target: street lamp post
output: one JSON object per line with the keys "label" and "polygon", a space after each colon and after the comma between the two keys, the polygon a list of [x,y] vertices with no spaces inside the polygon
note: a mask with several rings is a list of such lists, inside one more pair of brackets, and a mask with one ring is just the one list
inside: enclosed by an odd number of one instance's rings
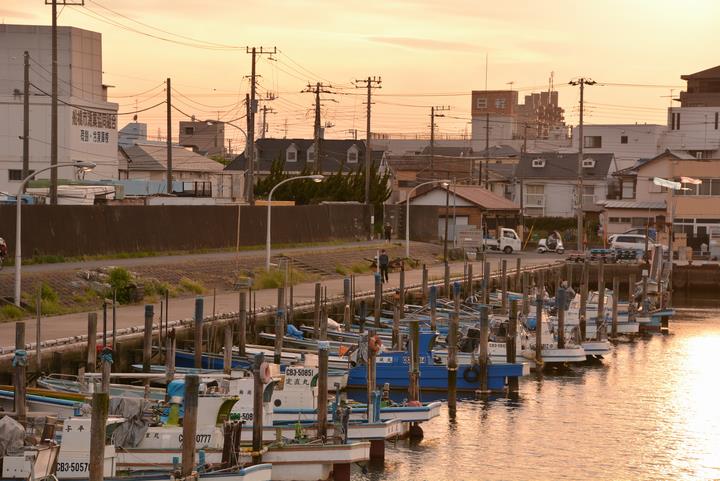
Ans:
{"label": "street lamp post", "polygon": [[406,229],[405,236],[405,257],[408,258],[410,257],[409,238],[409,229],[410,221],[409,223],[410,211],[410,199],[413,192],[420,187],[427,185],[438,183],[446,187],[450,184],[450,180],[447,179],[443,180],[435,180],[422,183],[414,187],[408,191],[406,198],[406,212],[405,225]]}
{"label": "street lamp post", "polygon": [[26,177],[21,183],[18,189],[16,197],[16,229],[15,252],[15,286],[14,299],[15,305],[19,307],[21,304],[21,208],[22,202],[21,197],[24,191],[25,186],[29,180],[38,174],[46,171],[63,167],[75,167],[90,170],[94,168],[97,164],[90,162],[69,162],[65,163],[59,163],[39,170]]}
{"label": "street lamp post", "polygon": [[320,182],[324,179],[324,175],[308,175],[306,176],[291,177],[280,182],[271,189],[268,196],[267,214],[266,251],[266,270],[270,270],[271,244],[271,210],[272,196],[275,190],[282,184],[292,181],[304,179],[311,179],[315,182]]}

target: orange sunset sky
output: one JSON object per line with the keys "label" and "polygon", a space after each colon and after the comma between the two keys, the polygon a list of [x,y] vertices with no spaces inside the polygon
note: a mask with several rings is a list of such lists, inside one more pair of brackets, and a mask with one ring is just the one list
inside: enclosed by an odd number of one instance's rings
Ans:
{"label": "orange sunset sky", "polygon": [[[485,89],[485,63],[488,56],[488,89],[517,89],[522,94],[547,89],[551,71],[569,124],[577,124],[578,88],[566,85],[577,76],[588,76],[601,84],[586,89],[587,123],[666,123],[666,108],[684,85],[679,76],[718,65],[720,2],[716,0],[547,0],[468,1],[464,0],[326,1],[322,0],[262,1],[213,0],[202,2],[186,0],[86,0],[84,7],[63,7],[58,23],[103,33],[104,83],[112,85],[110,100],[120,103],[121,112],[152,105],[165,98],[161,83],[169,76],[178,92],[173,102],[185,112],[204,118],[231,120],[244,115],[243,99],[249,88],[250,57],[244,46],[278,47],[279,53],[271,60],[265,55],[258,61],[259,96],[273,91],[279,98],[267,104],[277,112],[269,116],[270,136],[294,136],[312,137],[312,95],[299,93],[310,80],[331,83],[336,93],[323,101],[323,121],[333,123],[326,137],[352,137],[349,129],[360,129],[359,138],[365,135],[364,90],[355,89],[352,80],[381,75],[383,89],[374,92],[373,132],[428,134],[430,105],[451,105],[447,118],[437,120],[439,135],[470,132],[470,91]],[[41,0],[1,0],[0,19],[3,23],[50,24],[50,8]],[[164,135],[164,106],[139,114],[139,120],[148,123],[150,136]],[[244,142],[242,132],[228,128],[235,149]],[[223,49],[209,47],[209,43],[226,45]],[[636,87],[602,84],[640,84]],[[174,40],[168,42],[148,35]]]}

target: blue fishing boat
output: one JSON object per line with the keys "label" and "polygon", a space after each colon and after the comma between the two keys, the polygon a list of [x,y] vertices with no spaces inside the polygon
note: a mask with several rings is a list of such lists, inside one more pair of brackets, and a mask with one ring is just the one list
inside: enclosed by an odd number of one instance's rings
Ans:
{"label": "blue fishing boat", "polygon": [[[427,390],[446,391],[448,387],[448,368],[446,364],[432,356],[432,348],[438,333],[421,332],[419,345],[420,357],[420,390]],[[382,351],[377,354],[376,361],[376,381],[377,385],[389,384],[391,389],[407,389],[409,386],[410,348],[405,351]],[[499,391],[505,388],[507,378],[523,376],[529,372],[528,368],[522,363],[493,363],[488,365],[488,390]],[[480,389],[479,366],[471,364],[460,364],[457,369],[458,374],[456,387],[458,391],[474,391]],[[353,388],[365,387],[367,383],[367,365],[359,364],[349,370],[348,387]]]}

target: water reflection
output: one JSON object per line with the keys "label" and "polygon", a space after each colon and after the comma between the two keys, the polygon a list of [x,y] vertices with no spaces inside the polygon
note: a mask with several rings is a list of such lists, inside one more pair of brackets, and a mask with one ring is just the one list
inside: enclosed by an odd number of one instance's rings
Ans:
{"label": "water reflection", "polygon": [[[370,468],[366,475],[358,469],[353,472],[353,480],[380,480],[573,479],[720,479],[720,392],[716,364],[717,353],[720,348],[720,317],[714,309],[679,310],[671,325],[671,336],[653,336],[633,342],[618,343],[614,352],[602,364],[576,367],[566,372],[547,372],[522,379],[518,399],[501,396],[483,400],[459,402],[455,421],[451,423],[446,408],[437,419],[423,425],[425,437],[420,444],[402,440],[395,446],[388,444],[385,467]],[[443,398],[441,393],[423,393],[423,400]]]}

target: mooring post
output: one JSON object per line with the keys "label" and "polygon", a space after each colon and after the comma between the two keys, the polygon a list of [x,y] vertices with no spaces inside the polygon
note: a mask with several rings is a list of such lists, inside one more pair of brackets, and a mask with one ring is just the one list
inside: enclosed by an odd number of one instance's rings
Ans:
{"label": "mooring post", "polygon": [[113,361],[113,351],[110,346],[107,346],[102,349],[101,356],[101,371],[102,375],[101,380],[101,392],[110,394],[110,380],[111,368]]}
{"label": "mooring post", "polygon": [[514,280],[514,285],[513,289],[517,292],[520,291],[521,287],[521,270],[522,272],[521,263],[521,258],[519,255],[516,259],[516,266]]}
{"label": "mooring post", "polygon": [[558,330],[558,349],[565,349],[565,316],[567,300],[567,292],[564,286],[561,285],[558,289],[555,297],[557,310]]}
{"label": "mooring post", "polygon": [[419,384],[419,378],[420,374],[419,369],[420,360],[419,347],[419,320],[409,320],[411,356],[409,374],[409,382],[408,397],[409,401],[420,401]]}
{"label": "mooring post", "polygon": [[[508,322],[508,337],[506,345],[506,357],[507,363],[512,364],[516,363],[517,343],[517,330],[518,308],[518,300],[512,300],[510,304],[510,310]],[[508,389],[510,393],[517,393],[519,389],[519,380],[517,376],[508,377]]]}
{"label": "mooring post", "polygon": [[166,377],[166,384],[168,384],[174,379],[175,371],[175,353],[176,345],[175,332],[174,328],[165,336],[166,348],[166,357],[165,361]]}
{"label": "mooring post", "polygon": [[88,313],[88,324],[87,331],[88,333],[86,365],[86,373],[92,373],[96,372],[97,346],[97,313],[93,312]]}
{"label": "mooring post", "polygon": [[631,272],[629,275],[628,280],[628,303],[634,303],[635,301],[635,292],[636,276],[635,272]]}
{"label": "mooring post", "polygon": [[451,416],[455,416],[457,399],[456,395],[457,373],[458,326],[459,322],[460,302],[460,283],[455,282],[453,286],[454,296],[454,309],[453,313],[450,317],[449,327],[447,340],[448,350],[448,359],[447,363],[448,373],[448,407]]}
{"label": "mooring post", "polygon": [[393,295],[393,304],[392,302],[393,310],[392,339],[392,349],[396,351],[400,351],[400,303],[400,295],[398,291],[395,291]]}
{"label": "mooring post", "polygon": [[17,421],[24,425],[26,420],[27,411],[26,396],[27,353],[25,349],[26,345],[25,340],[25,322],[20,321],[15,323],[15,349],[13,361],[12,363],[15,371],[14,388],[14,408],[16,415]]}
{"label": "mooring post", "polygon": [[350,332],[352,327],[351,302],[351,280],[349,277],[345,277],[343,281],[344,295],[344,305],[343,322],[346,332]]}
{"label": "mooring post", "polygon": [[374,323],[376,328],[380,327],[381,304],[382,302],[382,281],[381,274],[376,272],[375,275],[375,286],[374,309]]}
{"label": "mooring post", "polygon": [[295,325],[294,318],[294,287],[292,283],[288,287],[289,295],[289,301],[287,305],[287,313],[288,323]]}
{"label": "mooring post", "polygon": [[490,302],[490,291],[491,269],[491,264],[489,261],[484,263],[483,284],[483,303],[489,306]]}
{"label": "mooring post", "polygon": [[202,368],[203,340],[203,313],[204,301],[201,296],[197,296],[195,300],[194,327],[194,367],[198,369]]}
{"label": "mooring post", "polygon": [[369,329],[367,335],[368,351],[367,370],[367,418],[369,423],[378,422],[374,417],[374,408],[376,384],[376,355],[379,348],[379,340],[375,335],[375,329]]}
{"label": "mooring post", "polygon": [[261,352],[254,355],[253,372],[254,383],[253,392],[253,411],[252,434],[252,460],[253,464],[259,464],[262,460],[262,456],[261,452],[263,443],[263,399],[264,385],[261,372],[264,364],[264,354]]}
{"label": "mooring post", "polygon": [[445,259],[444,266],[444,292],[445,296],[449,299],[451,299],[450,284],[450,268],[449,263]]}
{"label": "mooring post", "polygon": [[106,438],[106,424],[108,415],[109,403],[109,394],[106,392],[97,392],[92,394],[90,445],[89,481],[102,481],[104,478],[104,458]]}
{"label": "mooring post", "polygon": [[197,429],[199,380],[198,375],[193,374],[185,376],[184,413],[183,421],[182,462],[181,477],[186,478],[192,475],[195,467],[195,453]]}
{"label": "mooring post", "polygon": [[360,321],[359,325],[359,329],[361,333],[364,332],[365,328],[365,324],[367,316],[367,306],[366,302],[363,298],[361,301],[360,299],[359,312]]}
{"label": "mooring post", "polygon": [[489,305],[484,305],[480,307],[480,345],[478,361],[478,365],[480,370],[479,374],[480,388],[477,394],[484,395],[489,393],[488,384],[489,354]]}
{"label": "mooring post", "polygon": [[501,310],[502,314],[507,314],[508,310],[508,291],[507,268],[507,260],[502,258],[501,271],[501,287],[502,299]]}
{"label": "mooring post", "polygon": [[573,289],[573,285],[574,263],[565,261],[565,264],[566,270],[567,286],[571,289]]}
{"label": "mooring post", "polygon": [[401,261],[399,284],[399,315],[400,319],[404,319],[405,301],[406,294],[405,291],[405,272],[404,261]]}
{"label": "mooring post", "polygon": [[583,263],[581,277],[580,300],[580,305],[578,317],[581,342],[584,342],[587,338],[587,333],[586,329],[587,321],[587,305],[589,286],[589,262],[586,258]]}
{"label": "mooring post", "polygon": [[143,344],[143,373],[150,373],[151,367],[152,345],[152,332],[153,328],[154,306],[151,304],[146,304],[144,312],[144,321]]}
{"label": "mooring post", "polygon": [[612,339],[616,339],[618,334],[618,315],[619,289],[620,291],[619,283],[619,279],[617,276],[613,276],[612,313],[611,335]]}
{"label": "mooring post", "polygon": [[431,316],[431,329],[434,333],[437,329],[437,286],[434,285],[430,287],[429,292],[430,318]]}
{"label": "mooring post", "polygon": [[239,355],[244,357],[246,353],[247,331],[247,295],[245,291],[241,290],[239,293],[239,314],[238,339]]}
{"label": "mooring post", "polygon": [[526,272],[522,272],[522,313],[526,319],[529,314],[530,310],[529,289],[530,283],[529,276],[529,272],[525,271]]}
{"label": "mooring post", "polygon": [[542,321],[543,305],[544,283],[544,271],[541,270],[537,272],[536,295],[536,327],[535,332],[536,336],[535,357],[536,368],[538,371],[542,369],[543,362],[542,351]]}
{"label": "mooring post", "polygon": [[275,331],[274,354],[274,363],[279,365],[281,362],[285,328],[284,322],[285,310],[285,291],[284,287],[279,287],[277,290],[277,305],[275,321]]}
{"label": "mooring post", "polygon": [[469,297],[473,296],[473,275],[474,277],[473,268],[473,264],[470,262],[471,263],[467,263],[466,274],[467,281],[466,288],[466,296]]}
{"label": "mooring post", "polygon": [[422,270],[422,295],[421,304],[424,306],[428,301],[428,272],[427,265],[423,263]]}
{"label": "mooring post", "polygon": [[321,308],[321,316],[320,331],[319,340],[326,341],[327,339],[328,312],[328,308],[326,304],[323,304]]}
{"label": "mooring post", "polygon": [[39,376],[42,370],[41,339],[41,299],[41,291],[42,290],[38,289],[36,300],[36,342],[35,357],[36,371]]}
{"label": "mooring post", "polygon": [[229,320],[224,327],[224,340],[223,363],[224,373],[229,375],[232,370],[233,346],[233,335],[232,324]]}
{"label": "mooring post", "polygon": [[596,328],[596,341],[602,340],[603,334],[602,330],[606,330],[605,299],[604,265],[604,260],[601,258],[599,262],[598,271],[598,298],[597,305]]}
{"label": "mooring post", "polygon": [[324,441],[327,437],[328,400],[328,357],[330,345],[329,341],[325,340],[321,340],[317,342],[318,348],[318,363],[319,371],[318,375],[317,422],[318,428],[317,437]]}
{"label": "mooring post", "polygon": [[319,339],[320,310],[321,296],[321,292],[322,288],[319,282],[315,284],[314,308],[313,327],[313,335],[314,339]]}

